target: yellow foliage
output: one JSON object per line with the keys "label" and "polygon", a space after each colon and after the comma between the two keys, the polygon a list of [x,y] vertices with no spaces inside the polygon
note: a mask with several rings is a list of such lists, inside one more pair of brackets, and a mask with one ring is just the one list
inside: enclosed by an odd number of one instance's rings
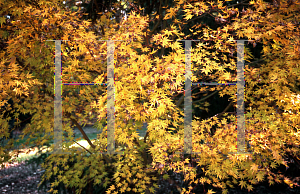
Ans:
{"label": "yellow foliage", "polygon": [[[185,183],[209,184],[216,188],[222,188],[224,194],[229,187],[239,186],[249,191],[253,190],[253,185],[268,177],[269,183],[280,182],[279,177],[270,172],[280,164],[287,165],[284,155],[289,152],[299,156],[299,126],[300,94],[296,84],[300,82],[299,51],[299,25],[293,21],[299,19],[299,6],[296,2],[290,7],[285,1],[278,9],[269,3],[251,1],[252,8],[243,11],[225,6],[222,2],[217,3],[211,2],[177,1],[173,7],[167,8],[163,20],[172,19],[172,26],[154,35],[148,34],[149,18],[132,11],[127,19],[118,24],[111,20],[111,12],[101,15],[98,26],[105,26],[105,34],[97,35],[90,29],[91,22],[79,20],[77,14],[65,10],[53,1],[39,1],[39,7],[33,7],[21,2],[16,3],[0,1],[1,13],[11,13],[14,17],[9,25],[0,15],[0,38],[8,44],[7,49],[0,52],[0,106],[4,106],[11,96],[14,102],[14,108],[20,112],[33,114],[30,124],[23,131],[33,137],[38,134],[54,135],[54,84],[53,77],[55,69],[53,65],[54,43],[46,40],[60,40],[61,38],[71,40],[62,43],[62,82],[98,83],[97,87],[62,85],[64,131],[71,134],[70,123],[84,125],[90,119],[89,112],[96,113],[99,124],[107,119],[107,86],[99,85],[103,82],[115,86],[114,106],[115,110],[115,136],[116,152],[122,149],[123,155],[107,155],[100,152],[107,152],[107,127],[103,128],[102,132],[87,150],[80,150],[70,147],[73,137],[65,137],[64,149],[71,155],[50,155],[42,166],[46,169],[43,181],[52,176],[60,178],[51,184],[51,192],[61,181],[68,187],[76,187],[79,193],[91,179],[106,188],[106,193],[143,192],[154,192],[158,185],[158,175],[168,179],[167,169],[184,173]],[[178,94],[184,95],[185,69],[184,47],[178,40],[187,39],[181,29],[196,18],[210,13],[211,9],[218,9],[220,13],[214,14],[217,21],[225,24],[215,29],[204,27],[200,29],[193,27],[188,30],[200,40],[191,50],[192,83],[215,79],[218,83],[236,82],[237,77],[232,71],[236,71],[236,59],[233,55],[236,44],[233,40],[245,38],[253,45],[259,43],[263,45],[262,65],[258,68],[253,65],[255,59],[249,49],[245,47],[245,61],[250,63],[245,66],[245,78],[246,84],[244,100],[247,105],[245,139],[251,146],[252,154],[229,154],[237,151],[236,116],[225,115],[222,119],[217,116],[202,120],[193,117],[192,128],[192,151],[198,153],[185,158],[175,152],[183,152],[185,133],[183,112],[174,100]],[[218,91],[219,96],[229,95],[232,102],[236,103],[236,87],[226,86],[216,86],[214,90],[202,85],[200,91],[204,93]],[[115,80],[108,80],[107,64],[108,42],[99,40],[123,40],[114,42],[114,72]],[[9,133],[8,120],[0,114],[1,138]],[[149,123],[145,137],[140,139],[136,131],[143,121]],[[153,55],[160,49],[170,48],[169,55],[157,57]],[[35,145],[43,145],[49,141],[49,136],[37,138]],[[184,7],[183,21],[173,19],[178,11]],[[8,145],[0,149],[1,160],[7,155]],[[149,35],[154,44],[145,46],[144,39]],[[291,187],[296,184],[284,176],[284,183]],[[182,188],[181,193],[192,193],[194,187]],[[195,165],[201,167],[202,171],[199,177]],[[209,106],[208,102],[201,99],[203,107]],[[73,160],[77,161],[72,167],[69,163]],[[4,32],[13,32],[6,37]],[[14,112],[8,108],[4,112]],[[89,168],[86,173],[82,173],[85,168]],[[206,193],[215,193],[212,189]],[[143,54],[138,53],[138,47]],[[89,155],[84,157],[86,151]],[[117,31],[115,25],[119,27]]]}

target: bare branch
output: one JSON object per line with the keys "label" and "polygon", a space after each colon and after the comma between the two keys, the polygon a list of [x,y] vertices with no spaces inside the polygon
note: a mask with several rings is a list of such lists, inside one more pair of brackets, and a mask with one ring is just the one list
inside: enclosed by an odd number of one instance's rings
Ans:
{"label": "bare branch", "polygon": [[92,154],[89,150],[84,147],[74,140],[72,141],[74,142],[80,146],[84,149],[91,154]]}
{"label": "bare branch", "polygon": [[[92,144],[92,143],[86,134],[78,123],[75,119],[71,118],[71,114],[67,112],[65,113],[67,117],[71,119],[71,120],[76,126],[80,131],[82,134],[84,138],[94,150],[96,148],[95,145]],[[103,154],[103,156],[104,158],[107,163],[111,163],[110,159],[105,156],[105,154]]]}
{"label": "bare branch", "polygon": [[209,98],[219,92],[219,90],[217,90],[207,96],[199,100],[192,102],[193,104],[199,102],[203,101]]}
{"label": "bare branch", "polygon": [[80,131],[83,136],[84,139],[88,142],[91,147],[95,149],[95,145],[92,144],[92,143],[82,128],[75,119],[71,118],[71,114],[67,112],[65,113],[68,118],[73,122]]}

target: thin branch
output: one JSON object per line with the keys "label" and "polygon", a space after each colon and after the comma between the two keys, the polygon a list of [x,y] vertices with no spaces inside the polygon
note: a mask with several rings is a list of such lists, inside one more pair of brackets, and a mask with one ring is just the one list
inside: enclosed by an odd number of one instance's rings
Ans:
{"label": "thin branch", "polygon": [[97,12],[100,12],[99,7],[97,1],[98,0],[93,0],[94,5],[95,4]]}
{"label": "thin branch", "polygon": [[178,94],[175,95],[171,97],[173,99],[182,93],[184,92],[180,91],[179,90]]}
{"label": "thin branch", "polygon": [[178,101],[177,100],[176,106],[179,107],[182,103],[184,99],[184,96],[186,95],[182,95]]}
{"label": "thin branch", "polygon": [[102,35],[105,36],[105,33],[103,25],[100,25],[101,31],[102,31]]}
{"label": "thin branch", "polygon": [[196,89],[201,87],[198,85],[194,86],[193,88],[193,85],[191,91],[195,90]]}
{"label": "thin branch", "polygon": [[163,18],[162,11],[161,10],[162,4],[162,0],[160,0],[159,13],[159,18],[156,24],[153,28],[151,32],[149,33],[149,37],[153,34],[158,27],[161,22],[161,21]]}
{"label": "thin branch", "polygon": [[245,65],[251,64],[255,63],[264,62],[264,59],[259,59],[261,60],[252,61],[254,62],[245,63]]}
{"label": "thin branch", "polygon": [[87,46],[87,50],[88,49],[90,54],[94,60],[95,61],[96,61],[95,57],[94,57],[90,48],[88,44]]}
{"label": "thin branch", "polygon": [[11,129],[11,131],[15,130],[17,126],[26,121],[32,118],[33,116],[30,117],[16,124],[13,124],[16,126],[12,128],[14,129]]}
{"label": "thin branch", "polygon": [[[232,106],[233,102],[232,100],[222,112],[217,114],[212,117],[209,118],[212,119],[214,117],[220,118],[223,114],[225,114],[228,109]],[[216,131],[215,129],[212,129],[211,133],[213,134],[211,135],[214,135]]]}
{"label": "thin branch", "polygon": [[146,139],[149,135],[149,129],[148,131],[147,129],[146,134],[144,137],[144,143],[146,143]]}
{"label": "thin branch", "polygon": [[217,114],[218,119],[219,118],[224,114],[225,114],[226,111],[233,105],[233,101],[231,101],[227,106],[221,113]]}
{"label": "thin branch", "polygon": [[83,137],[87,142],[88,140],[89,145],[93,148],[95,149],[95,145],[92,144],[92,143],[82,128],[75,119],[71,118],[71,114],[67,112],[65,113],[67,117],[71,119],[71,120],[76,126],[80,131],[83,136]]}
{"label": "thin branch", "polygon": [[186,22],[190,22],[195,20],[198,19],[199,19],[207,15],[209,13],[206,12],[202,14],[203,15],[198,16],[186,21]]}
{"label": "thin branch", "polygon": [[134,4],[130,2],[129,1],[129,5],[134,8],[137,13],[138,11],[140,15],[141,14],[142,15],[140,11],[135,4]]}
{"label": "thin branch", "polygon": [[232,106],[233,102],[232,100],[222,112],[215,115],[209,118],[212,119],[214,117],[218,117],[219,118],[224,114],[225,114],[228,109]]}
{"label": "thin branch", "polygon": [[[76,126],[80,131],[82,134],[85,140],[87,140],[90,146],[94,149],[95,149],[95,145],[92,144],[92,143],[85,133],[81,127],[77,122],[75,119],[71,118],[71,114],[67,112],[66,111],[66,116],[71,119],[71,120]],[[103,156],[105,160],[107,163],[111,163],[111,160],[109,158],[108,159],[104,153]]]}
{"label": "thin branch", "polygon": [[203,101],[209,98],[214,95],[218,92],[220,91],[218,90],[215,91],[207,96],[199,100],[192,102],[192,104]]}
{"label": "thin branch", "polygon": [[84,147],[74,140],[72,141],[74,142],[80,146],[84,149],[91,154],[92,154],[89,150]]}
{"label": "thin branch", "polygon": [[[192,102],[192,104],[197,103],[195,102],[200,102],[205,100],[212,96],[218,92],[220,91],[218,90],[215,91],[209,95],[199,100]],[[176,106],[179,107],[182,103],[184,99],[184,94],[183,97],[182,95],[178,101],[177,100]]]}
{"label": "thin branch", "polygon": [[197,98],[195,96],[199,94],[203,93],[203,91],[201,91],[199,92],[195,94],[194,93],[192,97],[195,98]]}
{"label": "thin branch", "polygon": [[[184,92],[185,91],[179,91],[178,94],[175,95],[170,98],[173,99]],[[192,86],[191,92],[192,91],[200,87],[199,85],[195,85],[197,86]]]}

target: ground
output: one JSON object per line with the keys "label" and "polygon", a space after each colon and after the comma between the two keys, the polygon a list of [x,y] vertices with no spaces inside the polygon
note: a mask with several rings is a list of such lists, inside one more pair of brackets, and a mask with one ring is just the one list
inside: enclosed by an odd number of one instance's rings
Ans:
{"label": "ground", "polygon": [[[0,193],[7,194],[46,194],[50,188],[49,184],[47,190],[42,191],[38,191],[37,187],[41,178],[43,171],[40,167],[33,164],[27,165],[23,162],[18,164],[16,163],[5,166],[10,168],[0,169],[0,180],[1,178],[0,187]],[[250,194],[294,194],[300,193],[300,188],[296,188],[292,189],[285,185],[278,185],[274,187],[269,187],[265,184],[261,184],[256,186],[254,191],[248,193],[247,190],[242,190],[237,188],[230,190],[229,194],[241,194],[245,193]],[[169,181],[167,180],[160,183],[162,193],[161,191],[157,193],[167,194],[172,185],[168,184],[175,181]],[[175,173],[173,177],[176,181],[181,181]],[[199,194],[204,192],[196,191],[194,192]],[[217,194],[221,194],[221,191],[215,193]]]}
{"label": "ground", "polygon": [[34,164],[26,165],[25,162],[21,162],[23,163],[15,163],[8,165],[6,165],[6,168],[0,170],[0,180],[1,178],[0,187],[0,193],[7,194],[34,194],[36,193],[41,194],[45,194],[48,192],[44,191],[38,191],[37,187],[40,181],[43,172],[40,167],[41,166],[37,166]]}
{"label": "ground", "polygon": [[[24,162],[19,163],[6,164],[5,169],[0,169],[0,193],[7,194],[33,194],[37,193],[42,194],[46,194],[46,191],[50,189],[50,185],[48,185],[48,188],[43,191],[38,191],[37,187],[40,181],[42,175],[44,171],[39,165],[33,164],[28,165]],[[269,187],[268,184],[263,183],[256,186],[253,192],[247,192],[247,190],[242,190],[238,188],[230,190],[229,194],[240,194],[244,193],[253,194],[257,193],[270,194],[295,194],[300,193],[300,187],[292,189],[284,184],[273,187]],[[155,194],[165,194],[170,193],[170,190],[174,181],[181,182],[178,174],[172,174],[172,180],[167,180],[160,182],[159,186],[161,187],[160,191]],[[89,126],[84,129],[87,133],[93,135],[95,132],[100,133]],[[202,189],[197,191],[193,191],[198,194],[203,193]],[[221,194],[221,191],[214,190],[217,194]],[[300,186],[300,177],[297,177],[298,183]],[[79,135],[79,130],[74,132]]]}

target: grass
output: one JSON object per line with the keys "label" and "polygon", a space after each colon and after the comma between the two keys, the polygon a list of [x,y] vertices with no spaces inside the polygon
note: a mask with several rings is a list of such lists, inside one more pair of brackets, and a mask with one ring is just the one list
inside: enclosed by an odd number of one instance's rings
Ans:
{"label": "grass", "polygon": [[[10,160],[9,162],[16,162],[20,163],[34,158],[35,157],[37,157],[42,153],[48,152],[47,151],[50,149],[46,146],[45,146],[41,148],[41,152],[40,154],[39,151],[38,147],[34,147],[30,149],[29,147],[33,146],[35,146],[31,143],[23,149],[20,148],[20,146],[26,142],[29,138],[29,136],[27,135],[22,139],[18,137],[14,143],[14,149],[10,151],[10,154],[13,155],[13,152],[17,150],[21,153],[17,155],[19,156],[13,156]],[[82,146],[88,149],[90,146],[86,140],[84,139],[83,138],[81,134],[75,134],[75,138],[73,139],[77,139],[80,138],[80,140],[75,142],[79,143],[77,144],[76,143],[72,144],[71,147],[75,147],[82,148],[78,145],[79,144]],[[87,133],[87,135],[92,142],[94,142],[97,137],[98,133]],[[50,146],[51,145],[54,143],[52,139],[50,142]],[[5,139],[4,144],[8,142],[8,140],[6,140]],[[32,142],[33,141],[37,138],[32,138]]]}
{"label": "grass", "polygon": [[[38,156],[40,155],[38,154],[39,150],[38,147],[34,147],[30,149],[31,146],[35,146],[31,143],[29,143],[29,145],[22,149],[19,147],[23,144],[29,139],[29,136],[27,134],[23,139],[20,137],[16,138],[14,144],[14,148],[10,151],[9,152],[12,156],[13,154],[13,152],[17,150],[21,153],[18,154],[18,156],[14,156],[8,161],[11,162],[16,162],[20,163]],[[77,142],[81,145],[86,148],[88,148],[90,147],[87,141],[83,139],[81,134],[76,134],[74,139],[80,138],[79,142],[78,140]],[[90,133],[86,135],[91,139],[92,143],[97,137],[97,133]],[[48,151],[49,150],[47,146],[44,146],[40,149],[42,150],[41,153],[44,153]],[[72,147],[81,147],[77,144],[75,143],[70,146]],[[4,140],[3,142],[3,146],[4,145],[10,140]],[[51,145],[55,142],[52,141],[54,140],[50,141],[50,145]],[[33,138],[32,137],[31,142],[35,140],[37,138]]]}

